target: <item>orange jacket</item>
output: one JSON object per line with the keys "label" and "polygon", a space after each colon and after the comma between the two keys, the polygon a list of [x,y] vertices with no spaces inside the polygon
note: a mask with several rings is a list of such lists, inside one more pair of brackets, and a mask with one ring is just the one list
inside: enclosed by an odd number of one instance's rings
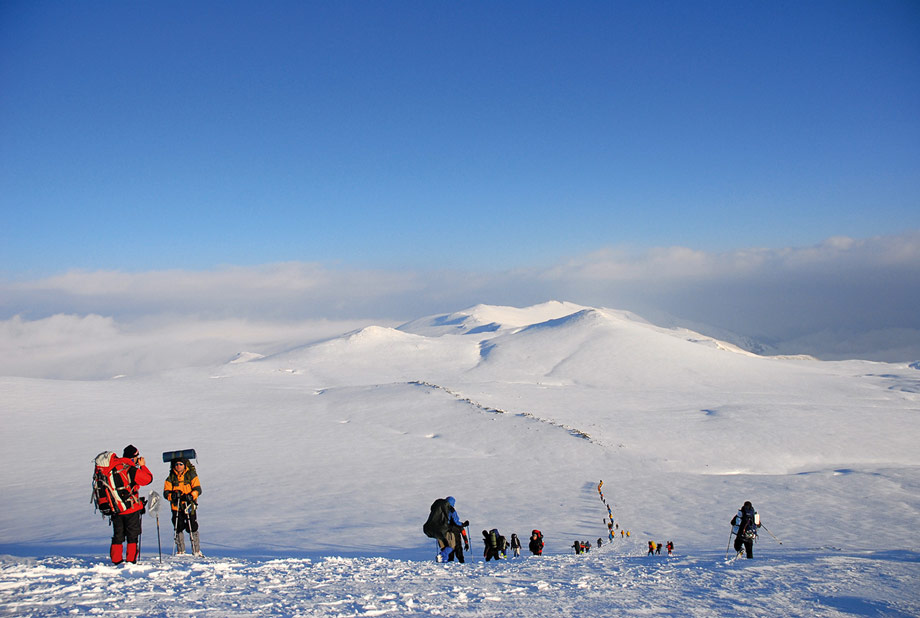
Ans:
{"label": "orange jacket", "polygon": [[192,502],[196,502],[201,492],[200,482],[197,473],[186,467],[181,475],[177,475],[172,469],[164,483],[164,496],[170,503],[173,511],[177,511],[180,497],[184,495],[190,497]]}

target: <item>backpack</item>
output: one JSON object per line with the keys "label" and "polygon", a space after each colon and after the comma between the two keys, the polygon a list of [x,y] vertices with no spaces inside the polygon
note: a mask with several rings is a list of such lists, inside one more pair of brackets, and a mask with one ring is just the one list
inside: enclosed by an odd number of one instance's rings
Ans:
{"label": "backpack", "polygon": [[754,539],[757,535],[757,524],[759,524],[759,516],[755,510],[742,510],[740,513],[740,520],[737,535],[743,539]]}
{"label": "backpack", "polygon": [[530,551],[536,555],[541,555],[544,546],[542,533],[538,530],[533,530],[531,536],[529,543],[529,547]]}
{"label": "backpack", "polygon": [[138,503],[138,499],[131,487],[131,479],[129,475],[130,465],[125,463],[118,465],[116,453],[109,451],[104,451],[96,456],[94,463],[92,501],[96,510],[104,517],[123,513]]}
{"label": "backpack", "polygon": [[497,529],[493,529],[489,532],[488,539],[488,543],[490,548],[495,549],[502,549],[501,540],[502,538]]}
{"label": "backpack", "polygon": [[431,506],[429,516],[423,526],[423,531],[429,538],[440,539],[445,539],[449,528],[450,514],[450,505],[446,498],[442,498],[434,501]]}

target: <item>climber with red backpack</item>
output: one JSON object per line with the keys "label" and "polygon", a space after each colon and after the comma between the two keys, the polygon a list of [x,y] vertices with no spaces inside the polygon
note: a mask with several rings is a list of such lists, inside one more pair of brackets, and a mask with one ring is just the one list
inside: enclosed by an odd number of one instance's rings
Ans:
{"label": "climber with red backpack", "polygon": [[532,532],[529,543],[529,549],[533,555],[542,555],[544,544],[542,532],[540,530],[534,529]]}
{"label": "climber with red backpack", "polygon": [[[113,530],[110,551],[112,563],[117,565],[125,561],[136,564],[139,554],[139,539],[142,532],[141,517],[145,509],[145,500],[139,496],[140,487],[150,484],[154,477],[146,465],[145,458],[140,456],[137,448],[129,444],[123,451],[122,457],[117,457],[114,452],[105,451],[96,456],[93,483],[93,501],[96,508],[102,515],[109,517]],[[127,549],[123,546],[127,540]]]}

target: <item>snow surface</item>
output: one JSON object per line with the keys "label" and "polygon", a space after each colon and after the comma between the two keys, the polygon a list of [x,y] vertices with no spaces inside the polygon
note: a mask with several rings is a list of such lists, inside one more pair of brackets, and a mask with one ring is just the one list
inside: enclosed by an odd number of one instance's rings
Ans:
{"label": "snow surface", "polygon": [[719,552],[708,551],[691,556],[645,556],[612,546],[581,556],[529,557],[489,563],[446,564],[379,558],[280,558],[260,560],[215,557],[192,561],[179,557],[119,567],[107,566],[97,559],[57,557],[34,561],[6,559],[0,566],[5,603],[0,612],[6,615],[29,616],[112,614],[135,616],[501,616],[609,616],[613,615],[726,616],[916,616],[920,610],[915,589],[916,559],[905,551],[855,553],[838,550],[774,552],[763,560],[725,562]]}
{"label": "snow surface", "polygon": [[[530,308],[479,306],[390,328],[372,326],[307,346],[291,340],[286,352],[265,356],[244,350],[224,364],[97,382],[0,377],[3,447],[0,451],[0,554],[0,615],[43,616],[118,613],[130,615],[598,615],[602,614],[920,616],[920,570],[915,532],[920,521],[920,373],[915,365],[760,357],[689,330],[660,328],[626,312],[552,302]],[[163,563],[157,560],[156,519],[146,516],[141,564],[110,567],[106,554],[110,527],[89,505],[89,477],[94,455],[130,444],[147,456],[159,492],[167,471],[160,452],[196,447],[203,490],[199,514],[205,559],[172,556],[169,518],[160,517]],[[472,563],[434,564],[434,543],[420,532],[432,500],[455,495],[459,514],[473,523]],[[526,539],[533,527],[547,536],[546,556],[483,564],[479,529],[495,527]],[[753,560],[725,560],[730,519],[744,500],[752,500],[773,536],[762,532]],[[617,522],[632,533],[584,556],[570,555],[572,542],[606,536],[598,480]],[[645,556],[647,540],[676,542],[676,556]]]}

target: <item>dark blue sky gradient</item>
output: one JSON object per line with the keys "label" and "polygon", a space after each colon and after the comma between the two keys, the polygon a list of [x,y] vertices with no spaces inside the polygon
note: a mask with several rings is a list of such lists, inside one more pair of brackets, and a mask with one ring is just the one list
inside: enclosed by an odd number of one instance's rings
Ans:
{"label": "dark blue sky gradient", "polygon": [[0,270],[8,276],[41,275],[77,268],[139,271],[301,261],[361,267],[497,269],[546,264],[610,246],[648,247],[678,245],[710,251],[809,245],[835,235],[862,237],[920,229],[920,4],[913,2],[457,2],[156,2],[7,2],[0,5]]}

